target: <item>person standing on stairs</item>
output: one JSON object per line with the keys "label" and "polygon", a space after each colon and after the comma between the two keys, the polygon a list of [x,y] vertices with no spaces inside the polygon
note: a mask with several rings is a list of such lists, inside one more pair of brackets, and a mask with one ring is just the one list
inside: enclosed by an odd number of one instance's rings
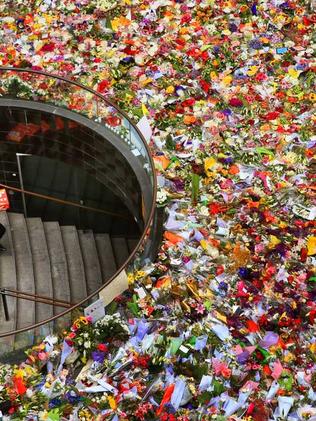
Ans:
{"label": "person standing on stairs", "polygon": [[[0,222],[0,242],[2,238],[6,231],[6,229]],[[6,249],[1,243],[0,246],[0,252],[6,251]]]}
{"label": "person standing on stairs", "polygon": [[[5,189],[1,189],[0,192],[0,212],[2,211],[6,211],[9,207],[9,203],[6,191]],[[6,231],[6,229],[4,225],[0,223],[0,242]],[[6,249],[1,243],[0,246],[0,252],[6,251]]]}

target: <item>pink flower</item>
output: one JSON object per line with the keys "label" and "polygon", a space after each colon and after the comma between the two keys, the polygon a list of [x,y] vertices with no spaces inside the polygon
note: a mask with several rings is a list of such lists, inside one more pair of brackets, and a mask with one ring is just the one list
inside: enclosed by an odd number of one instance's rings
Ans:
{"label": "pink flower", "polygon": [[199,304],[198,304],[196,308],[196,312],[199,314],[203,314],[205,312],[205,308],[203,304],[201,303]]}
{"label": "pink flower", "polygon": [[230,105],[234,107],[241,107],[243,106],[243,102],[238,98],[234,97],[235,98],[231,98],[229,102]]}

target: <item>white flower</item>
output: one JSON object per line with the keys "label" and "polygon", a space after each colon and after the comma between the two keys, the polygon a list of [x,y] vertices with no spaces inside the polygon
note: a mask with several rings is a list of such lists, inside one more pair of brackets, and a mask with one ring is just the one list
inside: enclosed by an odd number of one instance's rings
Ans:
{"label": "white flower", "polygon": [[86,341],[85,343],[84,341],[84,348],[90,348],[91,346],[91,342],[90,341]]}
{"label": "white flower", "polygon": [[160,189],[157,193],[157,202],[160,203],[164,203],[167,199],[167,193],[164,189]]}
{"label": "white flower", "polygon": [[309,405],[304,405],[304,406],[298,409],[297,411],[297,415],[298,415],[300,420],[316,421],[316,409]]}

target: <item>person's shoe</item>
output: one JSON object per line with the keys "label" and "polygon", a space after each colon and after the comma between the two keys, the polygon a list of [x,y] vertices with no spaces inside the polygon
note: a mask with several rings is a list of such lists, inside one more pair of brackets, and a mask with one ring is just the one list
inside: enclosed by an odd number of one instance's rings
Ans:
{"label": "person's shoe", "polygon": [[0,244],[0,252],[3,252],[7,250],[5,247]]}

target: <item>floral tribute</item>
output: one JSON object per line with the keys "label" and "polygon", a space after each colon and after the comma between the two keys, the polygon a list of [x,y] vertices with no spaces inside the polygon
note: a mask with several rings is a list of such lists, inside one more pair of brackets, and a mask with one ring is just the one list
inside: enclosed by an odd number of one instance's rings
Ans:
{"label": "floral tribute", "polygon": [[[77,319],[62,337],[50,336],[27,353],[27,360],[18,366],[5,364],[0,367],[0,409],[5,420],[224,421],[316,420],[316,307],[315,98],[315,2],[311,0],[286,1],[282,0],[124,0],[115,2],[98,0],[2,0],[0,6],[0,65],[37,69],[72,77],[118,103],[136,122],[145,117],[153,130],[150,142],[159,184],[158,205],[165,207],[167,215],[163,240],[157,260],[140,271],[129,273],[130,289],[110,305],[105,318],[93,324],[86,318]],[[114,127],[120,123],[112,118],[107,123]],[[73,108],[84,106],[74,98]],[[25,83],[25,93],[31,88]]]}

